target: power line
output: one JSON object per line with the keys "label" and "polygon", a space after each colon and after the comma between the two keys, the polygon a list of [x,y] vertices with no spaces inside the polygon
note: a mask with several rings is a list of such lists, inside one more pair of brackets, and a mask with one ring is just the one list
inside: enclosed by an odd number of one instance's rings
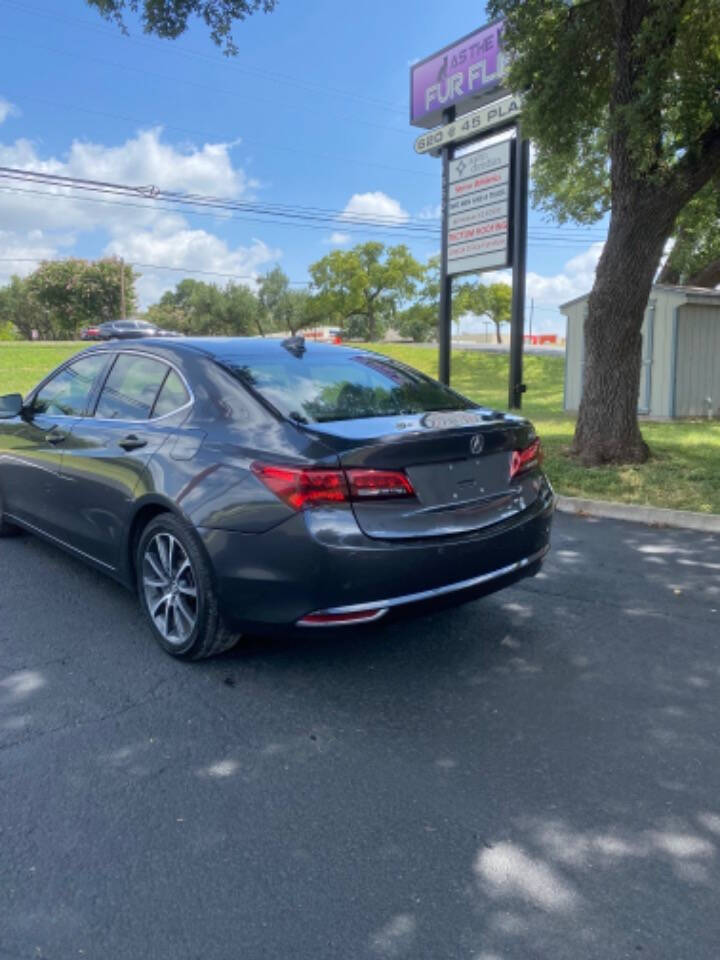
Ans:
{"label": "power line", "polygon": [[[125,259],[124,263],[129,266],[145,269],[167,270],[187,274],[193,274],[205,276],[211,276],[239,280],[258,280],[258,274],[247,274],[243,275],[216,271],[211,271],[160,264],[143,263]],[[52,261],[64,261],[83,258],[66,257],[62,258],[18,257],[1,257],[0,262],[9,263],[39,263]],[[301,286],[310,286],[310,281],[289,280],[290,285]]]}
{"label": "power line", "polygon": [[416,219],[400,214],[373,214],[293,204],[235,200],[227,198],[168,190],[152,185],[135,185],[55,174],[29,169],[0,166],[0,178],[15,181],[46,185],[53,187],[151,200],[156,200],[211,208],[226,211],[240,211],[258,214],[315,220],[339,224],[401,228],[406,232],[417,232],[423,234],[436,234],[437,228],[428,225],[428,221]]}
{"label": "power line", "polygon": [[[240,200],[165,190],[153,185],[134,185],[69,176],[19,168],[0,167],[0,179],[47,186],[52,188],[127,197],[164,204],[170,203],[193,207],[207,208],[226,213],[252,214],[257,217],[297,220],[306,223],[314,222],[346,229],[357,226],[368,228],[390,229],[411,236],[437,237],[440,225],[435,219],[406,217],[396,214],[370,214],[310,206]],[[568,231],[562,235],[549,233],[546,228],[540,231],[530,230],[531,239],[550,245],[585,245],[601,235],[587,236],[584,232]],[[62,196],[68,195],[42,191],[41,195]],[[16,192],[32,192],[27,189]]]}
{"label": "power line", "polygon": [[[194,216],[214,219],[231,220],[240,220],[245,223],[255,223],[288,226],[305,229],[326,231],[330,226],[326,223],[309,223],[296,220],[282,220],[269,217],[236,216],[231,211],[221,217],[219,213],[207,212],[195,209],[162,204],[155,207],[159,211],[180,213],[184,216]],[[23,194],[56,200],[99,204],[107,206],[148,210],[148,203],[136,203],[126,200],[113,201],[94,196],[85,196],[79,197],[69,193],[57,193],[44,190],[23,189],[15,187],[0,187],[0,191],[7,193]],[[409,235],[400,229],[369,225],[362,229],[354,227],[352,223],[341,222],[337,225],[339,231],[355,236],[366,236],[369,232],[381,235],[391,236],[395,239],[418,239],[417,235]],[[432,242],[436,241],[438,237],[431,237]]]}
{"label": "power line", "polygon": [[[295,220],[280,220],[267,217],[235,216],[231,213],[222,217],[218,214],[175,206],[163,205],[155,207],[157,210],[214,219],[231,220],[239,220],[246,223],[254,223],[289,226],[304,229],[320,230],[324,231],[331,228],[326,224],[309,223]],[[126,200],[114,201],[92,196],[79,197],[68,193],[55,193],[44,190],[24,189],[0,186],[0,192],[85,203],[93,203],[107,206],[146,210],[148,203],[134,203]],[[365,236],[369,232],[390,236],[397,240],[402,239],[408,240],[427,239],[434,243],[440,238],[436,235],[428,236],[424,234],[408,234],[397,228],[376,227],[368,224],[363,230],[342,222],[337,224],[338,232],[347,233],[352,236]],[[546,240],[535,241],[531,232],[528,246],[533,247],[575,248],[586,249],[588,244],[580,240],[574,240],[550,242]]]}

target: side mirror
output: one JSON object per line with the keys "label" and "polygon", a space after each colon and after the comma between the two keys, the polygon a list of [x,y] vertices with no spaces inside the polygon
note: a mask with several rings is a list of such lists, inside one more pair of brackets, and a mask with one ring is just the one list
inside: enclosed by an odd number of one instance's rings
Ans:
{"label": "side mirror", "polygon": [[20,415],[23,408],[23,398],[21,394],[11,394],[0,397],[0,419],[9,419]]}

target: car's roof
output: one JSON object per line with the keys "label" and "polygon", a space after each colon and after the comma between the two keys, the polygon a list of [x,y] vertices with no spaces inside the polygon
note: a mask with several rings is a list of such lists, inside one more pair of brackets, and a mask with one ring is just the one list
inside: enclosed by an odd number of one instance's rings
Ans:
{"label": "car's roof", "polygon": [[[158,352],[170,353],[195,352],[221,360],[237,357],[256,357],[278,355],[293,356],[284,345],[283,339],[271,337],[264,338],[259,337],[184,337],[175,339],[148,337],[138,340],[124,340],[121,345],[114,345],[117,349],[147,351],[157,347]],[[305,352],[316,356],[365,353],[361,348],[352,348],[307,340],[305,344]],[[88,348],[92,350],[103,349],[99,347]],[[109,345],[104,345],[105,350]]]}

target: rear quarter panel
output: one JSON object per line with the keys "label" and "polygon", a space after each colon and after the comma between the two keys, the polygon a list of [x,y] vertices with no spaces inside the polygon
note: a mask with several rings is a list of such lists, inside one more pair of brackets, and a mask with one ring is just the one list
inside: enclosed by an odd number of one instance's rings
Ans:
{"label": "rear quarter panel", "polygon": [[168,500],[196,527],[223,529],[260,534],[294,515],[294,511],[279,500],[251,473],[250,466],[255,460],[291,463],[337,463],[337,458],[326,445],[273,415],[217,364],[203,356],[187,360],[185,372],[196,394],[193,409],[174,439],[149,461],[141,486],[136,492],[137,505],[160,498]]}

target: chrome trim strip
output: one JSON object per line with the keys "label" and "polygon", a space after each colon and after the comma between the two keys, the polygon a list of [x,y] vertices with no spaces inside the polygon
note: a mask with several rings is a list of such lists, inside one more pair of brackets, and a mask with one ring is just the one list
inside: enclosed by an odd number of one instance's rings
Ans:
{"label": "chrome trim strip", "polygon": [[101,418],[89,415],[85,417],[79,418],[86,422],[103,423],[113,424],[117,425],[122,424],[155,424],[165,419],[176,415],[187,409],[193,405],[195,399],[191,399],[190,401],[170,412],[161,416],[143,420],[112,418]]}
{"label": "chrome trim strip", "polygon": [[49,540],[78,555],[104,567],[112,571],[117,570],[114,566],[98,559],[87,553],[38,527],[26,520],[8,513],[5,515],[10,521],[39,535]]}
{"label": "chrome trim strip", "polygon": [[[74,362],[87,356],[103,354],[113,355],[116,359],[119,354],[134,356],[143,356],[165,364],[169,367],[178,375],[186,389],[190,398],[188,402],[170,413],[150,419],[130,420],[99,418],[94,416],[94,410],[92,414],[71,415],[53,414],[41,414],[52,419],[93,421],[97,423],[132,424],[153,424],[175,415],[194,405],[196,398],[183,372],[171,361],[164,357],[147,351],[115,348],[104,346],[86,348],[57,367],[29,392],[24,399],[24,403],[33,402],[36,394],[59,373]],[[112,370],[112,365],[102,381],[101,394],[106,381]],[[99,401],[99,393],[95,401],[95,410]]]}
{"label": "chrome trim strip", "polygon": [[545,556],[550,548],[549,544],[532,555],[509,565],[476,577],[420,592],[387,599],[314,611],[309,615],[327,615],[360,612],[365,610],[382,608],[384,613],[389,608],[432,598],[477,586],[525,568]]}
{"label": "chrome trim strip", "polygon": [[[296,626],[308,628],[334,628],[354,626],[375,622],[384,616],[388,611],[387,607],[378,610],[372,617],[364,618],[360,620],[355,620],[331,622],[327,622],[323,623],[305,622],[305,618],[302,618],[296,622]],[[328,613],[331,611],[319,611],[322,613]],[[305,616],[311,616],[315,614],[309,614]]]}
{"label": "chrome trim strip", "polygon": [[[192,406],[195,402],[195,396],[183,372],[171,361],[165,357],[154,354],[148,351],[117,348],[100,347],[92,349],[92,355],[105,353],[114,354],[116,358],[121,355],[136,356],[142,356],[165,364],[177,374],[184,386],[190,398],[188,402],[170,412],[159,417],[148,418],[139,420],[114,418],[98,418],[92,413],[80,419],[102,423],[153,424],[175,415]],[[96,409],[106,381],[113,371],[111,366],[100,390],[95,405]]]}

